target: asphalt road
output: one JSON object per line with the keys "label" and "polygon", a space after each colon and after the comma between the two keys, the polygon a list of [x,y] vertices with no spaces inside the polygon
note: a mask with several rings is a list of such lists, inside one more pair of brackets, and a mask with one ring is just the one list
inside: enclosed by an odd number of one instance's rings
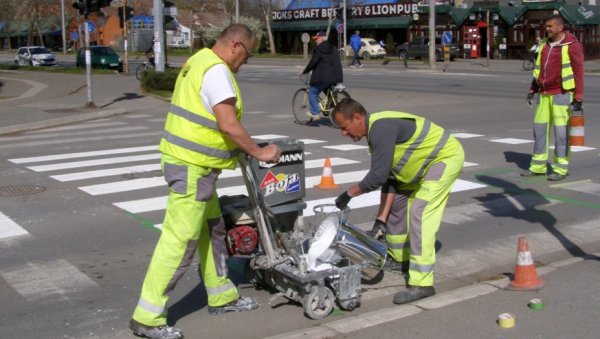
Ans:
{"label": "asphalt road", "polygon": [[[0,211],[27,232],[23,236],[0,239],[0,298],[5,306],[0,311],[0,333],[6,338],[130,338],[126,325],[139,295],[139,289],[158,235],[155,225],[162,223],[165,186],[160,184],[156,146],[159,140],[168,102],[122,116],[0,137],[0,175],[3,187],[22,185],[37,192],[0,192]],[[524,103],[530,76],[522,72],[499,71],[485,72],[433,72],[377,67],[345,71],[345,84],[350,94],[370,111],[400,110],[423,115],[457,135],[466,150],[466,167],[450,200],[440,232],[436,284],[439,293],[512,271],[518,235],[527,235],[536,261],[544,263],[600,250],[600,231],[596,226],[600,205],[599,175],[597,170],[599,137],[592,132],[600,123],[598,115],[586,114],[586,147],[573,152],[570,176],[561,183],[549,183],[543,178],[522,179],[518,174],[527,166],[532,147],[531,122],[534,111]],[[301,67],[288,66],[248,65],[238,75],[246,112],[244,123],[252,135],[264,141],[279,135],[306,140],[307,160],[312,161],[305,174],[313,181],[320,179],[324,157],[333,158],[334,177],[343,188],[360,179],[369,166],[365,140],[355,144],[326,123],[310,126],[294,125],[290,112],[291,96],[301,85],[297,74]],[[256,296],[263,306],[255,312],[214,317],[206,313],[206,299],[194,267],[184,277],[171,298],[170,321],[185,330],[188,338],[261,338],[322,324],[386,307],[392,307],[391,295],[405,286],[399,275],[387,274],[379,284],[364,284],[363,306],[351,312],[336,311],[330,317],[316,322],[303,316],[301,307],[248,285],[241,274],[241,262],[233,260],[229,266],[244,295]],[[377,194],[353,201],[350,221],[368,228],[375,215]],[[587,76],[585,111],[598,112],[600,101],[595,95],[600,87],[599,77]],[[308,188],[306,201],[311,205],[332,201],[340,192]],[[243,183],[239,175],[221,179],[221,189],[235,191]],[[118,81],[135,81],[133,76],[114,75]],[[55,90],[65,86],[57,80]],[[121,167],[121,172],[108,172]]]}

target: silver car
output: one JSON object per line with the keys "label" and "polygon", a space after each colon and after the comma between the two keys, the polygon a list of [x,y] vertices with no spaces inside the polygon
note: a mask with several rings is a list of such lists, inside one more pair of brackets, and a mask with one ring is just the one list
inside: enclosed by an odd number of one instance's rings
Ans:
{"label": "silver car", "polygon": [[51,51],[45,47],[41,46],[26,46],[18,49],[14,59],[15,65],[30,66],[53,66],[57,65],[57,58],[55,54]]}

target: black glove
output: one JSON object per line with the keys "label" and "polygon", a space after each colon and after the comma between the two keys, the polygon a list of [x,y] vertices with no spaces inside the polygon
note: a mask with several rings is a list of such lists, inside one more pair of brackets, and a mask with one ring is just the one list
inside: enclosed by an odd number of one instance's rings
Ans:
{"label": "black glove", "polygon": [[534,92],[530,92],[529,94],[528,92],[527,98],[527,102],[529,106],[532,106],[533,105],[534,95],[535,93]]}
{"label": "black glove", "polygon": [[379,219],[376,219],[373,226],[371,230],[366,232],[368,235],[378,240],[385,238],[386,230],[386,223],[385,223]]}
{"label": "black glove", "polygon": [[582,101],[573,100],[570,104],[569,107],[570,111],[573,112],[581,112],[582,110]]}
{"label": "black glove", "polygon": [[335,204],[338,209],[343,210],[346,208],[352,197],[345,191],[344,193],[343,193],[335,199]]}

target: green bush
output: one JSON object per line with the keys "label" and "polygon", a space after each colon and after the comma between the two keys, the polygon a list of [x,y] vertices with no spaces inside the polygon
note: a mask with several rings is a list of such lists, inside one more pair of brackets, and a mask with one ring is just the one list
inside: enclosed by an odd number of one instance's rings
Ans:
{"label": "green bush", "polygon": [[146,91],[168,91],[173,92],[175,87],[176,80],[180,69],[178,68],[168,68],[163,72],[157,72],[153,70],[148,70],[142,75],[141,84],[142,89]]}

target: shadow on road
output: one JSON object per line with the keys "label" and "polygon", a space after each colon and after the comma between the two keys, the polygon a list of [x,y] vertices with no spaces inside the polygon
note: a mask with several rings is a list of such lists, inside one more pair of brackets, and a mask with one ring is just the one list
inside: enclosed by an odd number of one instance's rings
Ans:
{"label": "shadow on road", "polygon": [[[549,212],[539,207],[552,203],[544,195],[533,189],[529,188],[522,188],[511,182],[500,178],[484,175],[476,175],[478,181],[492,187],[500,188],[504,191],[500,193],[489,193],[484,196],[475,198],[483,203],[490,215],[500,217],[512,217],[512,218],[526,221],[532,224],[540,224],[561,243],[564,248],[574,257],[580,257],[586,259],[600,260],[597,256],[588,254],[561,232],[557,227],[557,219]],[[497,201],[502,199],[508,200],[508,205],[515,207],[511,210],[497,208]],[[522,163],[522,158],[518,152],[510,156],[516,158],[517,162]]]}
{"label": "shadow on road", "polygon": [[99,107],[103,108],[109,106],[115,103],[128,100],[132,100],[144,98],[146,96],[141,95],[137,93],[124,93],[123,96],[119,97],[108,103]]}

